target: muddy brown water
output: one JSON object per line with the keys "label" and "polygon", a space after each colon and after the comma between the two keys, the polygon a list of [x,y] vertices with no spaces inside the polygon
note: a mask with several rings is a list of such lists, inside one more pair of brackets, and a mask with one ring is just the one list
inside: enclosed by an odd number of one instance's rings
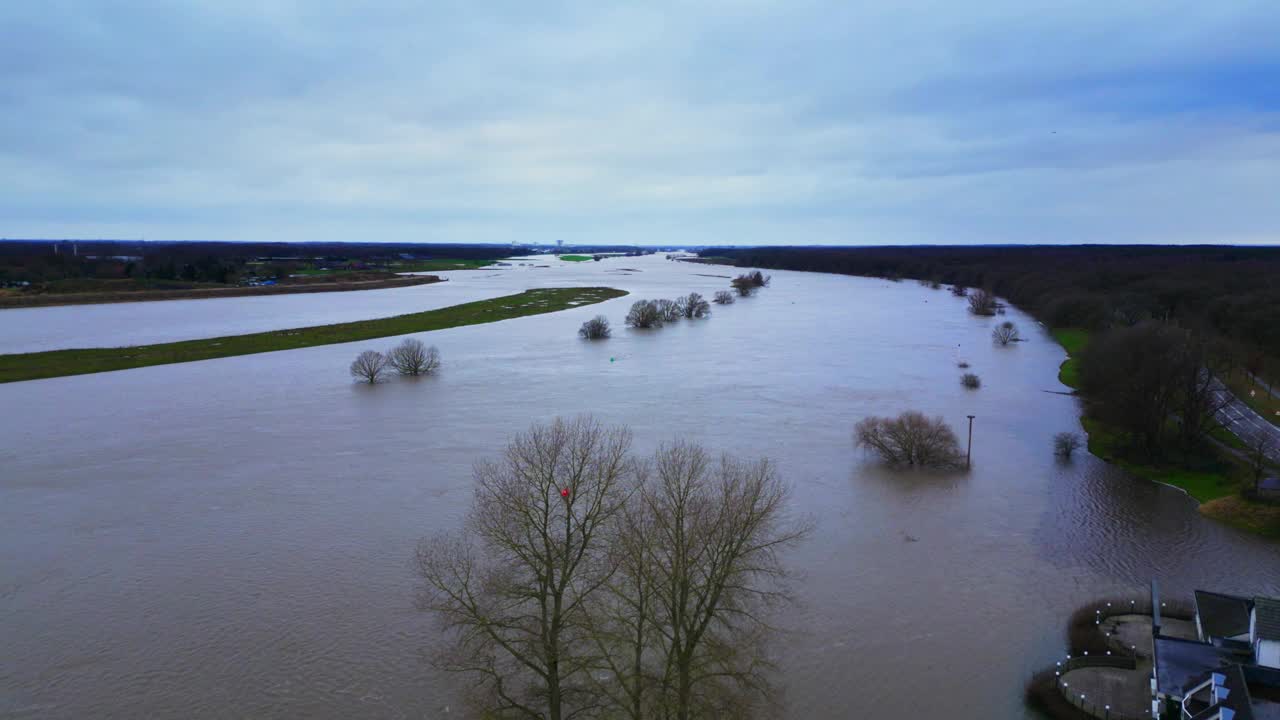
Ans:
{"label": "muddy brown water", "polygon": [[[421,335],[441,349],[446,365],[437,377],[365,387],[351,383],[345,366],[360,349],[392,345],[392,339],[0,386],[0,718],[457,717],[452,679],[436,676],[421,660],[433,625],[413,608],[415,580],[408,562],[418,537],[457,525],[469,502],[472,462],[499,452],[508,438],[537,420],[586,411],[633,428],[640,452],[679,433],[717,450],[772,456],[793,485],[793,508],[816,518],[817,531],[790,559],[802,604],[787,614],[779,674],[789,717],[973,717],[1023,717],[1022,682],[1062,652],[1065,615],[1099,594],[1135,593],[1153,576],[1173,595],[1199,588],[1280,594],[1280,547],[1206,520],[1177,490],[1137,481],[1085,454],[1063,465],[1050,453],[1053,433],[1079,429],[1077,404],[1055,380],[1064,353],[1030,318],[1011,310],[1029,341],[1010,348],[992,347],[989,320],[967,316],[962,300],[914,284],[820,274],[774,272],[773,287],[699,320],[644,333],[620,328],[630,301],[696,291],[709,295],[727,282],[699,266],[649,258],[449,273],[450,283],[384,291],[0,311],[0,352],[155,342],[383,316],[561,284],[612,285],[634,294],[590,308]],[[850,432],[858,418],[912,408],[946,417],[963,437],[967,414],[975,415],[973,472],[949,477],[889,473],[852,447]],[[578,324],[600,311],[619,328],[609,342],[585,343],[574,336]],[[976,393],[959,386],[960,358],[984,379]]]}

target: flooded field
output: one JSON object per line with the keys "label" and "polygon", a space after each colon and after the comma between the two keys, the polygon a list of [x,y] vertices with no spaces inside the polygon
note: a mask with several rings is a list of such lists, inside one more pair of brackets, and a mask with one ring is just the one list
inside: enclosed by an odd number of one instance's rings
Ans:
{"label": "flooded field", "polygon": [[[1055,378],[1064,353],[1028,316],[1009,311],[1030,341],[1002,349],[990,343],[991,319],[969,317],[962,300],[912,283],[775,271],[772,287],[699,320],[643,332],[621,327],[631,301],[726,289],[731,268],[677,263],[653,256],[444,273],[450,282],[396,290],[0,311],[0,353],[157,342],[395,315],[542,287],[607,284],[632,295],[582,309],[419,335],[439,347],[446,365],[436,377],[364,387],[351,382],[346,366],[362,348],[386,349],[391,339],[0,386],[0,717],[447,717],[455,679],[437,676],[421,659],[433,625],[414,608],[413,548],[420,536],[457,525],[470,499],[472,462],[499,453],[509,437],[537,420],[585,412],[632,427],[640,452],[679,434],[719,451],[771,456],[794,487],[793,506],[817,520],[817,531],[791,558],[802,603],[789,617],[781,678],[790,718],[855,717],[874,707],[900,717],[1022,717],[1023,680],[1061,651],[1065,613],[1096,595],[1136,591],[1153,576],[1174,595],[1202,587],[1229,592],[1280,593],[1280,547],[1205,520],[1181,492],[1133,480],[1085,454],[1063,465],[1050,452],[1053,433],[1079,429],[1077,405]],[[902,475],[881,470],[851,444],[851,427],[862,417],[907,409],[942,415],[963,435],[967,415],[975,415],[972,473],[952,476]],[[612,340],[590,344],[575,337],[578,324],[602,312],[616,327]],[[961,358],[984,380],[980,391],[959,384]]]}

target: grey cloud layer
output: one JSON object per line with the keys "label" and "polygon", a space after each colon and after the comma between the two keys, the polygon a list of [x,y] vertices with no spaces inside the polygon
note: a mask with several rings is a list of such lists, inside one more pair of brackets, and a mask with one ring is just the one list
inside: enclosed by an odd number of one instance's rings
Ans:
{"label": "grey cloud layer", "polygon": [[84,2],[0,5],[0,236],[264,239],[753,243],[1056,242],[1280,242],[1280,158],[1279,7],[1272,3],[1062,3],[1045,10],[1023,3],[879,3],[733,2],[607,7],[599,3],[380,3],[372,10],[338,2]]}

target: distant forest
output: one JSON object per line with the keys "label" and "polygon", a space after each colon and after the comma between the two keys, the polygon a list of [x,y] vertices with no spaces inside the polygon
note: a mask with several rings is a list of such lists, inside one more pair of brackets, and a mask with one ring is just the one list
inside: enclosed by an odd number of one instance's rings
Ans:
{"label": "distant forest", "polygon": [[183,281],[209,283],[233,283],[246,272],[246,263],[265,260],[275,274],[318,260],[326,264],[363,264],[408,256],[420,259],[495,259],[512,256],[510,246],[349,243],[147,242],[81,240],[77,241],[39,241],[9,240],[0,242],[0,282],[44,283],[82,279],[121,279]]}
{"label": "distant forest", "polygon": [[[27,283],[43,287],[72,286],[79,280],[154,282],[159,281],[233,284],[251,272],[277,277],[303,268],[387,269],[390,265],[435,260],[493,260],[535,253],[533,247],[492,244],[454,244],[402,243],[130,241],[92,240],[0,240],[0,286]],[[641,248],[630,246],[565,245],[559,252],[623,252],[640,254]]]}
{"label": "distant forest", "polygon": [[991,290],[1053,327],[1078,327],[1096,330],[1119,324],[1130,325],[1147,318],[1213,332],[1239,343],[1245,351],[1260,351],[1273,358],[1280,358],[1280,248],[1200,246],[1085,246],[867,247],[778,247],[702,250],[701,256],[728,258],[734,265],[767,268],[824,272],[898,279],[908,278]]}

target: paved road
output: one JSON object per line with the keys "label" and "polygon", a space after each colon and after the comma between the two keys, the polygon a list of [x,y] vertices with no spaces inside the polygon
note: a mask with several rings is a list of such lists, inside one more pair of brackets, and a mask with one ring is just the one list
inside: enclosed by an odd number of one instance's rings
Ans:
{"label": "paved road", "polygon": [[1280,428],[1270,423],[1241,400],[1237,398],[1223,385],[1215,379],[1213,391],[1219,402],[1223,404],[1216,417],[1221,424],[1251,447],[1261,438],[1267,439],[1270,443],[1268,455],[1274,462],[1280,462]]}
{"label": "paved road", "polygon": [[1261,386],[1270,396],[1275,397],[1276,395],[1276,390],[1269,385],[1268,383],[1252,373],[1248,373],[1250,378],[1257,384]]}

